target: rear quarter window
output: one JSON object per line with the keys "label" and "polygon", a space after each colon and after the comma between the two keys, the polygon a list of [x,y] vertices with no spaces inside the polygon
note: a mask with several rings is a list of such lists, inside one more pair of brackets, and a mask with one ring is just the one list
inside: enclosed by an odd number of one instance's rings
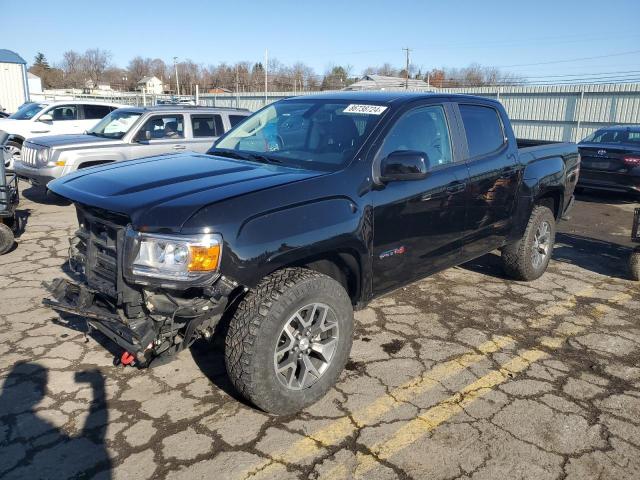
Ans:
{"label": "rear quarter window", "polygon": [[216,114],[210,115],[192,115],[191,118],[193,137],[196,138],[221,136],[224,132],[224,128],[221,115]]}
{"label": "rear quarter window", "polygon": [[493,108],[479,105],[460,104],[459,107],[467,139],[469,154],[471,158],[488,154],[500,148],[505,143],[503,126],[497,111]]}

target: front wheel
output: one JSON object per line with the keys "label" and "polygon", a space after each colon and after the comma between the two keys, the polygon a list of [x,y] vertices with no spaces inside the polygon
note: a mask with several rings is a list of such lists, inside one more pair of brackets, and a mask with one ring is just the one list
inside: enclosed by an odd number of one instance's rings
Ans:
{"label": "front wheel", "polygon": [[8,141],[5,145],[5,150],[7,153],[5,157],[5,167],[10,170],[13,170],[15,167],[15,163],[21,159],[21,153],[22,145],[14,141]]}
{"label": "front wheel", "polygon": [[227,371],[236,389],[246,398],[258,407],[270,413],[281,415],[294,413],[319,400],[334,385],[345,365],[351,348],[353,327],[353,312],[350,299],[342,285],[329,277],[314,271],[298,268],[288,268],[269,275],[243,299],[230,323],[225,343]]}
{"label": "front wheel", "polygon": [[546,270],[551,257],[555,240],[556,227],[554,215],[548,207],[540,205],[534,207],[524,234],[520,240],[512,244],[505,246],[502,250],[502,260],[504,269],[507,274],[517,280],[531,281],[540,277]]}

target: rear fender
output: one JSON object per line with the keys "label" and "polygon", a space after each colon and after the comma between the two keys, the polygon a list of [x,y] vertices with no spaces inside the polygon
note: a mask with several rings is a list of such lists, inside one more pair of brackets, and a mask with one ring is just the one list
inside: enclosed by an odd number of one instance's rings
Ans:
{"label": "rear fender", "polygon": [[526,165],[519,193],[517,207],[514,215],[513,228],[507,240],[508,244],[523,237],[528,222],[534,207],[546,198],[553,198],[557,206],[555,215],[563,211],[564,188],[566,179],[566,172],[565,163],[560,156],[541,159],[534,159]]}

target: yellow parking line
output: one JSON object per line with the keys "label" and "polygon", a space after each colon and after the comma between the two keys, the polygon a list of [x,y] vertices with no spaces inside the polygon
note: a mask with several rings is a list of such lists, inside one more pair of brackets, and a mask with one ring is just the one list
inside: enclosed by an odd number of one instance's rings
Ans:
{"label": "yellow parking line", "polygon": [[[406,402],[439,385],[441,381],[462,371],[486,358],[490,354],[497,352],[516,342],[511,337],[499,336],[482,344],[476,348],[480,353],[468,353],[438,365],[421,377],[415,378],[396,388],[391,392],[380,397],[365,407],[356,411],[349,417],[341,417],[325,427],[296,442],[287,449],[270,453],[271,458],[278,462],[290,463],[318,453],[322,447],[336,445],[360,428],[375,423],[387,413]],[[466,387],[454,396],[431,409],[411,422],[421,422],[411,427],[416,432],[423,431],[427,421],[436,426],[457,412],[450,413],[445,407],[451,403],[455,397],[458,402],[462,394],[474,399],[480,396],[471,386],[488,391],[490,383],[502,379],[502,372],[507,368],[513,373],[522,370],[538,359],[537,355],[545,353],[535,349],[523,353],[500,369],[492,372]],[[556,311],[553,306],[543,312],[543,316],[547,319],[559,314],[567,313],[567,309],[575,307],[578,297],[592,297],[595,291],[595,287],[589,287],[572,295],[560,304],[562,311]],[[266,460],[246,471],[243,477],[248,478],[256,473],[265,474],[273,460]],[[392,449],[398,448],[414,436],[410,430],[398,437],[396,446],[391,445]],[[357,472],[366,473],[374,464],[368,467],[367,460],[376,461],[371,457],[363,455]],[[338,477],[339,470],[345,466],[338,465],[333,471],[329,473],[328,478]],[[420,425],[422,429],[414,429]]]}
{"label": "yellow parking line", "polygon": [[[401,427],[390,439],[376,444],[371,449],[372,453],[379,459],[386,460],[429,433],[456,414],[463,412],[465,408],[478,399],[491,392],[493,388],[509,380],[512,376],[525,370],[533,363],[552,355],[535,347],[521,353],[516,357],[502,365],[500,369],[492,371],[486,375],[468,385],[437,405],[433,407]],[[586,330],[586,326],[572,324],[573,328],[566,330],[560,335],[544,339],[540,345],[553,349],[559,348],[568,337],[578,334]],[[380,464],[373,455],[361,456],[356,469],[358,476],[362,476]],[[619,305],[633,297],[625,293],[619,293],[607,301]],[[611,308],[601,303],[594,308],[594,315],[599,316],[606,314]],[[333,478],[330,472],[327,478]]]}

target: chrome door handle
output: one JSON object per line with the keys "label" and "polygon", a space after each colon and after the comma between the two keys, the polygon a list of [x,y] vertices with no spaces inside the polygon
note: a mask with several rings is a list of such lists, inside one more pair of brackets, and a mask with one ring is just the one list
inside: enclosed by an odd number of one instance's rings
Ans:
{"label": "chrome door handle", "polygon": [[176,145],[172,147],[174,148],[172,149],[177,150],[184,150],[187,148],[183,145]]}

